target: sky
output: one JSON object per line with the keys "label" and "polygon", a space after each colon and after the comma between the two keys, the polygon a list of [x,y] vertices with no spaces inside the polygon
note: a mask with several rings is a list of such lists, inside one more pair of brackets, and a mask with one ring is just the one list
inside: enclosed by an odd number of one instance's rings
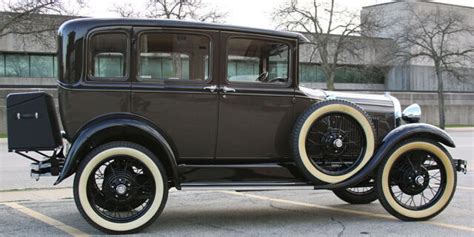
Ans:
{"label": "sky", "polygon": [[[228,13],[224,23],[228,24],[260,28],[273,29],[277,26],[271,19],[271,13],[274,9],[288,0],[201,0],[210,7],[223,10]],[[118,15],[111,11],[115,3],[122,2],[132,2],[134,6],[141,6],[144,0],[92,0],[88,2],[89,7],[81,11],[80,14],[83,15],[97,17],[117,17]],[[364,6],[388,2],[391,0],[341,0],[336,2],[341,6],[348,9],[360,9]],[[439,2],[474,7],[474,0],[438,0],[434,2]]]}

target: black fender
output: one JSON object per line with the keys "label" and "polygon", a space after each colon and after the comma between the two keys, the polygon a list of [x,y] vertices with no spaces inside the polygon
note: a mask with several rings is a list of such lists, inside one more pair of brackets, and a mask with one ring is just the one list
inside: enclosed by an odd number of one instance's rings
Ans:
{"label": "black fender", "polygon": [[87,150],[87,146],[92,139],[102,132],[110,132],[133,131],[146,138],[152,139],[158,143],[167,157],[171,169],[171,173],[175,185],[177,189],[180,189],[180,185],[176,157],[175,152],[162,131],[150,121],[144,118],[134,115],[121,113],[119,114],[111,114],[92,120],[82,127],[71,142],[71,146],[66,156],[64,165],[54,185],[58,184],[73,174],[84,155],[84,150]]}
{"label": "black fender", "polygon": [[450,147],[455,147],[454,141],[450,135],[443,130],[430,124],[418,123],[414,123],[412,124],[402,125],[388,133],[384,138],[381,144],[376,151],[369,163],[356,174],[347,180],[334,184],[319,186],[316,188],[329,189],[337,189],[350,187],[358,184],[366,180],[371,173],[375,170],[383,159],[387,157],[394,146],[404,140],[415,137],[432,139]]}

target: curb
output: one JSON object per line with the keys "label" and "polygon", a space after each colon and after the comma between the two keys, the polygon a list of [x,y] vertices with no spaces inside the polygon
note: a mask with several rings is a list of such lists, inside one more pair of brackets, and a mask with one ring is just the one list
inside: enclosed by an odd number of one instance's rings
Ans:
{"label": "curb", "polygon": [[474,127],[449,127],[444,130],[448,131],[474,131]]}
{"label": "curb", "polygon": [[27,201],[55,201],[67,199],[73,199],[73,191],[71,187],[66,188],[42,189],[13,190],[10,191],[6,190],[0,192],[0,203],[10,202]]}

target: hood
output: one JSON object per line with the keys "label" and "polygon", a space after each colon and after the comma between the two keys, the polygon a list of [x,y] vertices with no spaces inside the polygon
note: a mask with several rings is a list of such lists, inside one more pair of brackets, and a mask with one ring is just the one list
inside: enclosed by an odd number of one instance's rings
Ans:
{"label": "hood", "polygon": [[388,95],[372,94],[362,93],[340,92],[332,91],[328,91],[317,89],[312,89],[300,86],[299,88],[301,92],[302,92],[307,96],[314,99],[323,100],[329,97],[335,99],[341,99],[349,101],[359,105],[371,105],[393,107],[394,105],[392,98]]}

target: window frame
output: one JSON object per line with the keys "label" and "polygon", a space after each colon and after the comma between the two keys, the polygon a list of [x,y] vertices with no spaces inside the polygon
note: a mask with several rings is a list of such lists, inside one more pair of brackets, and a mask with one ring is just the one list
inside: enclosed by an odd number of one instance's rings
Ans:
{"label": "window frame", "polygon": [[[94,83],[123,82],[129,81],[131,68],[130,60],[131,48],[130,33],[128,29],[122,28],[99,28],[101,29],[93,30],[88,33],[86,42],[85,47],[85,67],[84,67],[86,78],[85,76],[85,81],[90,83]],[[93,37],[102,34],[124,34],[126,38],[126,45],[124,61],[125,71],[125,75],[121,77],[98,77],[93,75],[89,69],[93,66],[91,65],[95,62],[92,58],[91,50],[91,42]]]}
{"label": "window frame", "polygon": [[[225,44],[225,48],[223,48],[224,54],[223,53],[224,62],[222,70],[223,70],[223,78],[225,83],[229,85],[234,85],[237,87],[245,87],[282,88],[289,88],[293,86],[293,75],[292,71],[294,66],[293,65],[294,47],[287,38],[274,37],[265,35],[248,34],[244,34],[221,32],[229,34],[224,39]],[[288,78],[286,83],[259,83],[253,82],[233,81],[229,81],[227,77],[228,75],[228,64],[229,62],[228,57],[229,45],[229,41],[236,38],[239,39],[257,40],[277,42],[284,44],[288,46],[288,57],[287,70]]]}
{"label": "window frame", "polygon": [[[199,85],[212,83],[213,79],[213,59],[214,61],[213,52],[214,54],[213,40],[212,36],[204,32],[191,29],[158,28],[140,28],[136,35],[136,44],[135,48],[136,50],[135,57],[136,63],[135,82],[144,84],[167,85],[192,85],[199,84]],[[141,37],[146,34],[167,34],[188,35],[203,36],[209,40],[208,49],[208,72],[207,79],[199,80],[192,80],[191,78],[187,80],[179,79],[163,79],[159,78],[153,79],[146,79],[144,80],[140,78],[140,74],[141,62],[140,58],[141,48]]]}

